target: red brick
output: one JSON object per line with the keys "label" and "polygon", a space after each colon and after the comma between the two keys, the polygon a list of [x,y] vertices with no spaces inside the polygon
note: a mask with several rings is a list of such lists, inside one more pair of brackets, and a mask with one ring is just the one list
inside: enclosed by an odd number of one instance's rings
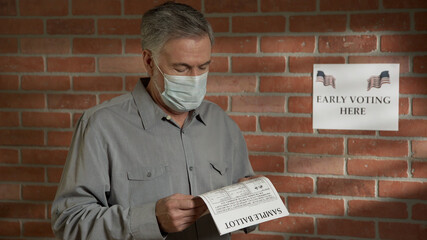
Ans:
{"label": "red brick", "polygon": [[393,178],[402,177],[408,177],[407,173],[408,167],[408,163],[403,160],[386,160],[364,159],[349,159],[347,165],[348,174],[352,175],[365,176],[388,177],[395,177]]}
{"label": "red brick", "polygon": [[258,156],[253,155],[249,156],[249,157],[251,164],[251,165],[256,172],[278,172],[283,173],[284,171],[284,157],[282,156],[273,156],[257,155]]}
{"label": "red brick", "polygon": [[286,62],[284,57],[232,57],[232,71],[236,73],[240,73],[269,72],[284,72],[286,67]]}
{"label": "red brick", "polygon": [[313,179],[309,177],[296,177],[286,176],[268,175],[267,177],[270,179],[272,183],[275,187],[278,192],[285,193],[313,193],[314,188],[313,183]]}
{"label": "red brick", "polygon": [[299,52],[313,53],[314,49],[315,42],[315,38],[312,36],[267,36],[261,38],[261,51],[270,53],[283,52],[288,52],[292,53]]}
{"label": "red brick", "polygon": [[288,172],[293,173],[319,174],[323,174],[342,175],[344,174],[344,158],[330,157],[310,157],[288,156],[287,167]]}
{"label": "red brick", "polygon": [[205,100],[212,102],[216,104],[220,107],[225,111],[227,111],[229,103],[228,96],[207,96],[206,95]]}
{"label": "red brick", "polygon": [[72,5],[72,14],[75,15],[121,15],[121,1],[119,0],[93,0],[89,1],[83,0],[73,0]]}
{"label": "red brick", "polygon": [[52,146],[61,146],[68,147],[70,146],[73,134],[73,132],[69,131],[49,131],[47,137],[47,145]]}
{"label": "red brick", "polygon": [[17,112],[0,112],[0,127],[14,127],[19,126],[19,113]]}
{"label": "red brick", "polygon": [[259,85],[260,92],[270,92],[291,93],[312,93],[312,77],[294,77],[272,76],[261,76],[260,79],[260,87]]}
{"label": "red brick", "polygon": [[207,92],[214,93],[237,92],[254,92],[256,87],[256,77],[248,75],[249,76],[218,76],[214,75],[208,77],[207,86]]}
{"label": "red brick", "polygon": [[409,114],[409,99],[407,98],[399,98],[399,115],[405,115]]}
{"label": "red brick", "polygon": [[83,94],[49,94],[48,97],[48,108],[51,109],[86,109],[88,108],[96,105],[96,99],[95,95]]}
{"label": "red brick", "polygon": [[94,34],[95,32],[94,19],[47,19],[47,23],[46,21],[47,27],[47,33],[50,34],[62,34],[66,35],[75,34]]}
{"label": "red brick", "polygon": [[[0,183],[0,200],[19,200],[20,198],[20,185],[18,184],[6,184]],[[1,226],[1,223],[0,225]],[[0,229],[1,231],[1,228]]]}
{"label": "red brick", "polygon": [[317,193],[320,194],[346,196],[370,197],[375,197],[375,181],[373,180],[346,179],[337,178],[317,178]]}
{"label": "red brick", "polygon": [[208,13],[231,13],[240,12],[238,13],[245,12],[257,12],[257,0],[236,0],[232,1],[224,0],[205,0],[205,12]]}
{"label": "red brick", "polygon": [[232,32],[239,33],[246,33],[267,32],[284,32],[286,24],[286,18],[283,16],[237,16],[232,18]]}
{"label": "red brick", "polygon": [[132,53],[141,54],[142,52],[141,40],[139,39],[126,39],[125,46],[125,53]]}
{"label": "red brick", "polygon": [[121,39],[116,39],[94,38],[75,38],[73,42],[73,53],[76,54],[118,54],[122,53],[122,43]]}
{"label": "red brick", "polygon": [[290,57],[289,58],[289,71],[295,73],[311,73],[313,70],[313,64],[334,64],[341,63],[339,64],[345,63],[345,58],[340,56],[317,57],[296,57],[292,56]]}
{"label": "red brick", "polygon": [[45,75],[47,76],[29,75],[23,75],[21,81],[21,88],[24,90],[37,90],[44,91],[48,90],[61,91],[69,90],[70,88],[70,80],[69,76],[53,76]]}
{"label": "red brick", "polygon": [[70,114],[68,113],[50,112],[23,112],[22,115],[22,125],[26,127],[39,127],[62,128],[69,128],[71,124],[70,123]]}
{"label": "red brick", "polygon": [[61,179],[63,168],[60,168],[50,167],[48,168],[47,169],[47,174],[48,182],[50,182],[59,183]]}
{"label": "red brick", "polygon": [[258,234],[250,233],[252,234],[238,233],[233,233],[231,237],[232,240],[261,240],[259,239],[266,240],[285,240],[284,236],[274,235],[268,234],[262,235],[264,234]]}
{"label": "red brick", "polygon": [[[21,232],[20,223],[17,221],[5,221],[1,220],[0,223],[0,231],[3,237],[4,236],[14,236],[19,237]],[[1,1],[0,3],[1,5]]]}
{"label": "red brick", "polygon": [[72,120],[73,124],[72,123],[73,127],[75,127],[78,121],[81,117],[83,114],[84,113],[74,113],[73,116],[73,122]]}
{"label": "red brick", "polygon": [[371,52],[376,50],[377,40],[376,36],[372,35],[362,35],[358,36],[319,36],[319,52],[324,53],[344,53],[349,52],[347,53],[364,52]]}
{"label": "red brick", "polygon": [[47,58],[47,68],[49,72],[94,72],[95,70],[95,59],[91,57],[51,57]]}
{"label": "red brick", "polygon": [[427,224],[425,223],[415,224],[411,223],[393,222],[379,222],[378,229],[379,227],[379,236],[381,239],[402,240],[400,239],[410,240],[414,240],[427,239]]}
{"label": "red brick", "polygon": [[423,43],[427,42],[427,34],[413,34],[411,35],[385,35],[381,36],[381,52],[417,52],[427,51],[427,45]]}
{"label": "red brick", "polygon": [[16,129],[12,130],[4,129],[5,130],[0,130],[0,145],[15,145],[19,146],[32,145],[37,145],[39,146],[44,144],[44,135],[43,131],[39,130],[28,130]]}
{"label": "red brick", "polygon": [[323,235],[328,235],[345,236],[365,238],[375,238],[375,222],[371,221],[362,221],[346,219],[327,219],[317,218],[317,224],[318,234]]}
{"label": "red brick", "polygon": [[23,38],[19,41],[21,41],[21,52],[25,54],[68,54],[70,51],[70,43],[69,39],[61,38]]}
{"label": "red brick", "polygon": [[125,90],[128,91],[132,91],[137,83],[140,79],[140,77],[130,76],[126,76],[125,81]]}
{"label": "red brick", "polygon": [[261,2],[261,11],[266,12],[296,12],[315,11],[316,9],[316,1],[314,0],[264,0],[262,1]]}
{"label": "red brick", "polygon": [[343,138],[308,137],[288,136],[288,151],[291,152],[304,153],[319,154],[323,154],[340,155],[344,153],[344,145]]}
{"label": "red brick", "polygon": [[20,203],[16,203],[0,202],[0,217],[5,218],[15,218],[36,219],[45,218],[45,204]]}
{"label": "red brick", "polygon": [[19,162],[18,155],[18,150],[14,149],[0,149],[0,163],[11,163],[9,164],[17,163]]}
{"label": "red brick", "polygon": [[419,119],[400,119],[399,122],[399,131],[381,131],[380,134],[382,136],[406,136],[423,137],[427,137],[427,120]]}
{"label": "red brick", "polygon": [[310,16],[290,16],[290,31],[293,32],[344,32],[346,29],[346,23],[347,19],[346,15],[312,15]]}
{"label": "red brick", "polygon": [[210,63],[209,70],[211,72],[228,72],[229,70],[229,62],[228,57],[213,57],[211,58],[212,62]]}
{"label": "red brick", "polygon": [[349,11],[370,10],[375,10],[379,8],[378,0],[346,0],[345,2],[338,0],[321,0],[320,3],[320,10],[323,11]]}
{"label": "red brick", "polygon": [[407,0],[403,1],[395,0],[384,0],[383,3],[384,8],[427,8],[427,2],[426,2],[423,0]]}
{"label": "red brick", "polygon": [[7,56],[4,56],[0,57],[0,72],[40,72],[44,71],[44,67],[43,58],[41,57],[35,57]]}
{"label": "red brick", "polygon": [[229,32],[230,31],[229,22],[229,18],[227,17],[209,17],[207,18],[206,18],[211,25],[212,28],[215,33],[225,32]]}
{"label": "red brick", "polygon": [[20,15],[23,16],[63,16],[68,15],[68,0],[20,0],[19,4],[20,8]]}
{"label": "red brick", "polygon": [[54,235],[52,231],[51,224],[50,222],[27,222],[23,223],[23,230],[24,228],[23,234],[24,236],[35,237],[54,237]]}
{"label": "red brick", "polygon": [[[0,180],[3,181],[10,181],[14,182],[18,181],[23,182],[43,182],[44,180],[44,168],[28,167],[18,167],[4,166],[0,166]],[[1,212],[0,210],[0,214],[1,216]]]}
{"label": "red brick", "polygon": [[257,38],[255,37],[218,37],[216,38],[215,39],[215,43],[212,50],[213,53],[256,53],[257,43]]}
{"label": "red brick", "polygon": [[427,56],[415,56],[413,60],[414,68],[413,66],[413,71],[416,73],[427,73]]}
{"label": "red brick", "polygon": [[318,129],[318,132],[321,134],[332,134],[337,135],[335,134],[344,135],[375,135],[376,133],[375,131],[361,130],[332,130]]}
{"label": "red brick", "polygon": [[400,202],[383,202],[379,201],[359,200],[350,200],[348,203],[348,215],[351,216],[367,217],[374,218],[393,218],[406,219],[408,216],[407,207],[406,203]]}
{"label": "red brick", "polygon": [[17,75],[0,75],[0,90],[18,90],[19,86],[19,79]]}
{"label": "red brick", "polygon": [[412,208],[412,219],[417,220],[422,220],[426,221],[427,219],[427,204],[419,203],[415,204],[414,204]]}
{"label": "red brick", "polygon": [[0,52],[1,54],[8,53],[18,53],[18,42],[16,38],[0,38]]}
{"label": "red brick", "polygon": [[285,97],[281,96],[232,96],[232,111],[235,112],[285,112]]}
{"label": "red brick", "polygon": [[[291,113],[312,113],[312,97],[308,96],[290,96],[288,99],[288,111]],[[312,83],[311,80],[310,83]]]}
{"label": "red brick", "polygon": [[281,136],[275,136],[255,135],[244,135],[246,142],[249,151],[264,152],[283,152],[284,150],[284,145],[285,139]]}
{"label": "red brick", "polygon": [[0,16],[15,16],[17,15],[16,0],[0,0]]}
{"label": "red brick", "polygon": [[[125,0],[125,14],[133,14],[140,15],[144,13],[150,9],[164,2],[166,2],[166,0],[148,0],[144,1],[136,0]],[[178,2],[186,4],[191,6],[197,10],[201,11],[201,1],[199,0],[181,0]]]}
{"label": "red brick", "polygon": [[274,117],[262,116],[259,118],[261,131],[266,132],[286,132],[313,133],[312,124],[312,119],[305,117]]}
{"label": "red brick", "polygon": [[413,15],[415,15],[414,20],[415,18],[415,29],[419,31],[423,31],[427,30],[427,21],[424,20],[427,18],[427,12],[417,12]]}
{"label": "red brick", "polygon": [[141,19],[139,18],[137,19],[99,19],[98,22],[98,34],[105,35],[105,34],[112,35],[139,35],[141,31],[140,32]]}
{"label": "red brick", "polygon": [[399,92],[402,94],[427,94],[427,78],[425,77],[400,77],[399,90],[400,88]]}
{"label": "red brick", "polygon": [[21,93],[3,93],[1,94],[0,95],[0,108],[44,108],[45,106],[45,99],[44,94],[33,94],[27,93],[29,94]]}
{"label": "red brick", "polygon": [[256,117],[254,116],[247,116],[249,115],[244,116],[234,115],[235,116],[230,116],[236,123],[239,127],[241,131],[256,131]]}
{"label": "red brick", "polygon": [[427,178],[427,162],[419,162],[413,161],[415,162],[412,162],[411,172],[413,177],[416,178]]}
{"label": "red brick", "polygon": [[403,140],[396,140],[374,139],[361,139],[350,138],[348,141],[348,155],[370,156],[393,157],[406,157],[408,154],[408,145],[407,141]]}
{"label": "red brick", "polygon": [[290,213],[311,214],[333,215],[342,216],[344,215],[344,200],[340,199],[312,198],[314,197],[294,197],[290,196],[288,199],[288,209]]}
{"label": "red brick", "polygon": [[314,232],[314,221],[312,217],[287,216],[282,218],[277,219],[262,223],[259,226],[259,230],[262,231],[283,232],[290,233],[313,234]]}
{"label": "red brick", "polygon": [[114,73],[140,73],[145,72],[143,61],[142,57],[138,56],[134,56],[130,57],[100,57],[99,60],[99,72]]}
{"label": "red brick", "polygon": [[99,95],[100,103],[102,103],[106,101],[110,100],[118,96],[123,95],[121,94],[101,94]]}
{"label": "red brick", "polygon": [[[350,26],[352,30],[357,32],[376,31],[405,31],[410,30],[410,17],[409,13],[372,13],[370,14],[355,14],[351,15]],[[344,5],[343,3],[339,5]]]}
{"label": "red brick", "polygon": [[379,188],[378,193],[379,197],[387,197],[405,199],[414,199],[427,200],[427,182],[405,182],[391,181],[387,181],[379,180]]}
{"label": "red brick", "polygon": [[409,61],[410,61],[408,56],[349,56],[349,58],[348,62],[352,64],[357,63],[396,63],[400,64],[400,73],[408,73],[409,71]]}
{"label": "red brick", "polygon": [[79,91],[119,91],[123,90],[123,81],[121,77],[95,76],[82,76],[80,77],[74,77],[73,80],[73,86],[74,90]]}
{"label": "red brick", "polygon": [[29,148],[31,149],[23,149],[21,150],[22,158],[22,162],[25,164],[32,164],[53,165],[64,165],[66,160],[68,151],[66,150],[61,150],[39,149],[35,149]]}
{"label": "red brick", "polygon": [[29,19],[7,18],[3,18],[1,19],[0,20],[0,34],[14,34],[12,35],[19,34],[43,34],[44,32],[44,27],[43,20],[39,19]]}
{"label": "red brick", "polygon": [[53,186],[33,185],[24,185],[23,188],[22,192],[22,196],[24,200],[43,201],[53,201],[57,188],[57,186]]}
{"label": "red brick", "polygon": [[427,141],[417,140],[413,140],[412,143],[412,157],[419,158],[427,158]]}

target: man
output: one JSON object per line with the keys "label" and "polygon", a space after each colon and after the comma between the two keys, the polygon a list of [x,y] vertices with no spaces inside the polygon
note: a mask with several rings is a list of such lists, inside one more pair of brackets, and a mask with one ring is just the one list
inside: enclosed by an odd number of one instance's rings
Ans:
{"label": "man", "polygon": [[206,90],[206,83],[211,57],[213,34],[210,26],[201,13],[186,5],[169,2],[144,13],[141,29],[144,66],[150,78],[139,81],[133,92],[113,99],[86,111],[80,119],[76,129],[59,188],[52,206],[52,227],[57,237],[64,239],[165,239],[230,239],[229,234],[220,237],[211,216],[203,214],[207,209],[201,199],[194,196],[246,179],[253,174],[248,158],[244,139],[236,124],[216,105],[203,100]]}

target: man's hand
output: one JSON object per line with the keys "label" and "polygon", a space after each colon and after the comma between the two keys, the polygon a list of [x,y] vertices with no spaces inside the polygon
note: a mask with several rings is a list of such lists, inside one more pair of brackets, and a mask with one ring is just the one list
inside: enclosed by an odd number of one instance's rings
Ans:
{"label": "man's hand", "polygon": [[263,175],[254,175],[256,176],[252,176],[241,178],[238,180],[239,183],[245,181],[256,178],[261,177],[263,177]]}
{"label": "man's hand", "polygon": [[170,233],[183,231],[191,225],[206,211],[207,207],[204,202],[201,198],[189,195],[179,194],[175,194],[168,197],[161,199],[157,201],[155,211],[157,219],[160,229],[164,232]]}

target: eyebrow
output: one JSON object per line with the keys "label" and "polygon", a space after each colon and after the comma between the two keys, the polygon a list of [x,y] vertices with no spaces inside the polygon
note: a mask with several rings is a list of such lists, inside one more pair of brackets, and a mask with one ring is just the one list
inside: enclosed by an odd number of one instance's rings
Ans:
{"label": "eyebrow", "polygon": [[[186,63],[174,63],[173,66],[176,67],[183,66],[187,68],[191,68],[193,67]],[[211,63],[211,60],[208,61],[198,66],[199,67],[207,65]]]}

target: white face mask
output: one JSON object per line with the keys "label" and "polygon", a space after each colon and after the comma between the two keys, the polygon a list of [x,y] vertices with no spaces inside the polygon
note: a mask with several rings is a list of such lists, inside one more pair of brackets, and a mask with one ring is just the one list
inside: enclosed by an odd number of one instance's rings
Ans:
{"label": "white face mask", "polygon": [[187,112],[195,109],[200,106],[203,100],[206,93],[206,88],[208,72],[197,76],[181,76],[164,74],[160,69],[155,60],[154,62],[156,66],[164,77],[164,88],[165,90],[161,93],[161,97],[163,101],[168,107],[177,112]]}

